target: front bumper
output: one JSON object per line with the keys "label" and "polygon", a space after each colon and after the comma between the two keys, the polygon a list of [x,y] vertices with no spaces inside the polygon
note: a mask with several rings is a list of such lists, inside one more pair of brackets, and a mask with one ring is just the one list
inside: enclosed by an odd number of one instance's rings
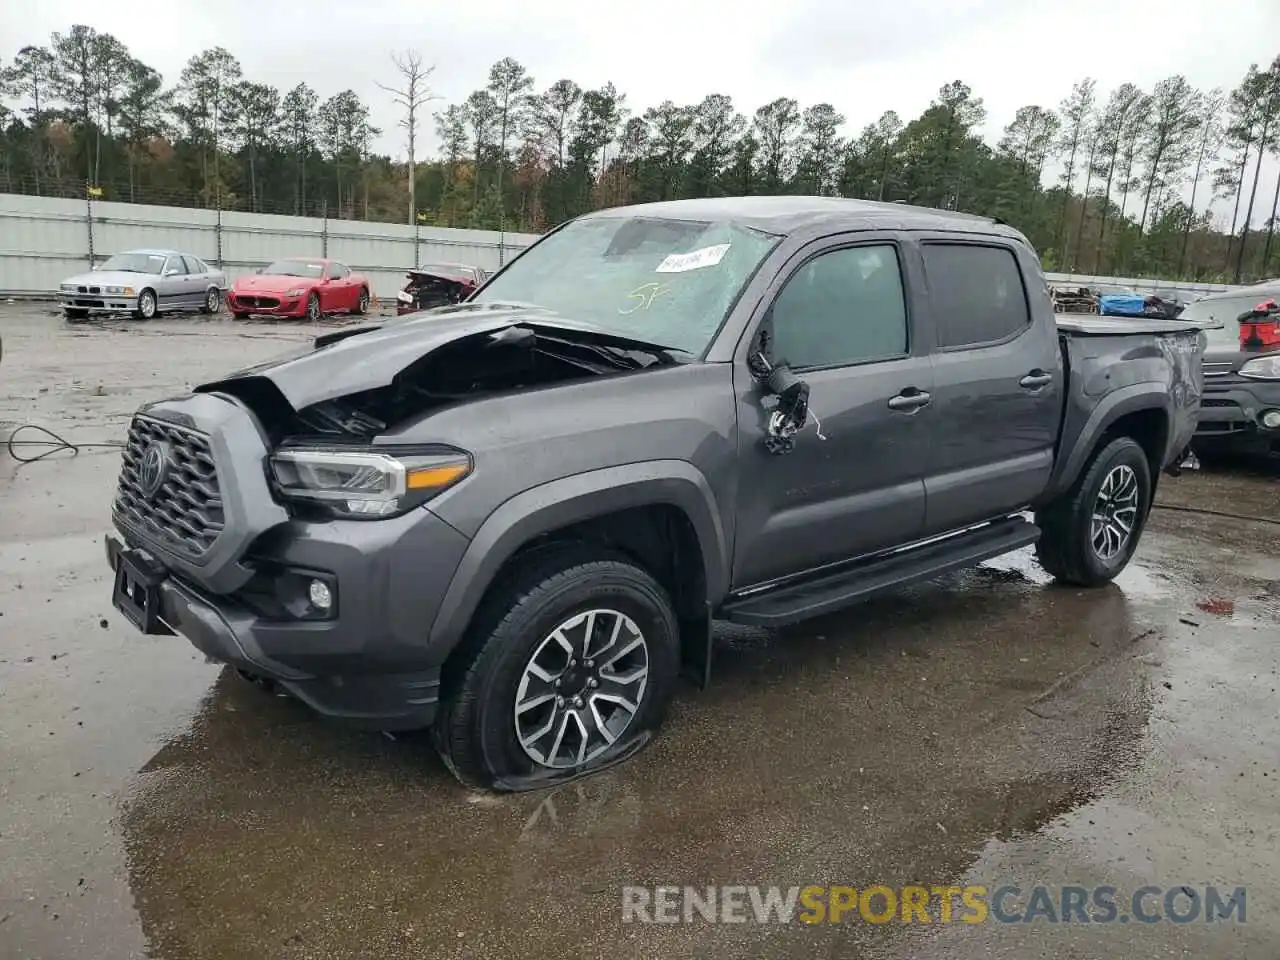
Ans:
{"label": "front bumper", "polygon": [[[420,612],[413,595],[398,597],[398,605],[384,606],[382,597],[368,596],[370,584],[338,577],[340,614],[333,620],[286,620],[262,616],[241,597],[210,594],[195,584],[172,576],[157,565],[154,614],[158,628],[149,632],[180,634],[208,657],[271,680],[326,717],[369,728],[395,730],[422,728],[433,721],[438,705],[441,666],[425,654],[430,618],[416,625],[407,622]],[[130,549],[120,537],[109,533],[105,539],[107,559],[114,574],[120,569],[121,555]]]}
{"label": "front bumper", "polygon": [[[198,555],[160,536],[131,510],[121,508],[127,465],[112,517],[117,532],[106,537],[106,557],[116,575],[113,603],[145,633],[182,635],[207,656],[270,679],[326,716],[380,729],[410,729],[430,724],[435,714],[441,666],[450,651],[428,643],[436,615],[469,542],[465,536],[425,508],[378,520],[308,520],[291,515],[273,498],[262,469],[268,450],[252,416],[236,403],[208,393],[148,405],[139,416],[205,437],[201,447],[183,447],[181,457],[205,456],[216,464],[220,533]],[[333,605],[325,616],[308,603],[307,583],[320,578],[330,587]],[[171,522],[172,498],[166,493],[153,500],[166,522],[190,523],[187,514]],[[170,457],[177,457],[180,443],[170,438]],[[126,579],[136,590],[124,591]]]}
{"label": "front bumper", "polygon": [[1280,429],[1266,427],[1262,421],[1266,412],[1280,410],[1280,382],[1251,380],[1240,377],[1206,378],[1194,443],[1202,446],[1259,453],[1280,454]]}
{"label": "front bumper", "polygon": [[126,297],[122,295],[108,294],[100,295],[59,292],[58,303],[64,310],[83,310],[96,312],[128,314],[137,309],[137,296]]}
{"label": "front bumper", "polygon": [[226,301],[229,310],[236,313],[298,317],[306,315],[307,296],[288,297],[271,294],[239,294],[233,291],[227,294]]}

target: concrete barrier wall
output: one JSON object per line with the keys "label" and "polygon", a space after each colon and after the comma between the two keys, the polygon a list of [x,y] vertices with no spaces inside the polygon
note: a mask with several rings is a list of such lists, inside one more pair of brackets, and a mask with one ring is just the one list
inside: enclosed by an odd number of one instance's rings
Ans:
{"label": "concrete barrier wall", "polygon": [[84,271],[113,253],[134,248],[173,248],[221,265],[231,279],[285,256],[330,256],[369,276],[376,295],[392,298],[403,284],[406,269],[430,261],[463,262],[494,270],[537,238],[533,235],[391,224],[146,205],[0,194],[0,295],[23,296],[50,294],[64,278]]}

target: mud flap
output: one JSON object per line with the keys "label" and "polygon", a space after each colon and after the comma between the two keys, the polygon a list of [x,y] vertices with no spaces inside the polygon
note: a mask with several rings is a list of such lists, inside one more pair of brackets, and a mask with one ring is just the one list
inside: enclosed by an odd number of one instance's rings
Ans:
{"label": "mud flap", "polygon": [[680,640],[681,674],[696,684],[702,690],[708,689],[710,684],[712,652],[712,617],[709,605],[703,616],[696,619],[680,620]]}

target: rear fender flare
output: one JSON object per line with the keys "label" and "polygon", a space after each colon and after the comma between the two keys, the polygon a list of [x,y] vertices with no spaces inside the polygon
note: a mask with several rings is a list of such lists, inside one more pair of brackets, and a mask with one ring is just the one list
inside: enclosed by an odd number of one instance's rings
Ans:
{"label": "rear fender flare", "polygon": [[[1084,469],[1100,440],[1115,422],[1128,414],[1151,409],[1160,410],[1172,423],[1173,411],[1172,401],[1162,383],[1145,382],[1127,386],[1107,395],[1089,417],[1040,502],[1050,500],[1071,487]],[[1154,476],[1164,464],[1157,464]],[[1162,459],[1168,451],[1161,451]]]}
{"label": "rear fender flare", "polygon": [[632,508],[667,504],[681,509],[691,522],[701,547],[708,597],[713,600],[728,590],[728,545],[715,496],[705,476],[694,465],[682,460],[657,460],[602,469],[558,479],[519,494],[502,504],[483,522],[461,560],[437,611],[428,640],[428,649],[442,661],[462,639],[474,613],[484,595],[507,560],[533,538],[578,522]]}

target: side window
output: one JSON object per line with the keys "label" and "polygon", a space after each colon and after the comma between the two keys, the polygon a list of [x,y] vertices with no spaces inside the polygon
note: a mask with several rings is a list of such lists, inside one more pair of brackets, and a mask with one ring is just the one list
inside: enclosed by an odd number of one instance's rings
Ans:
{"label": "side window", "polygon": [[1004,247],[958,244],[926,243],[922,249],[928,288],[937,324],[938,347],[972,346],[1002,341],[1029,327],[1030,315],[1022,275],[1014,252]]}
{"label": "side window", "polygon": [[772,352],[775,361],[785,361],[794,369],[855,363],[904,356],[908,351],[908,328],[900,266],[894,246],[888,245],[849,247],[823,253],[805,263],[788,279],[771,307],[773,337]]}
{"label": "side window", "polygon": [[207,267],[200,261],[192,256],[184,255],[183,258],[188,274],[201,274],[207,272]]}
{"label": "side window", "polygon": [[181,256],[170,256],[166,262],[164,270],[166,274],[173,270],[179,275],[185,275],[187,271]]}
{"label": "side window", "polygon": [[328,267],[328,277],[331,279],[343,279],[349,274],[349,270],[342,264],[335,262],[331,262]]}

